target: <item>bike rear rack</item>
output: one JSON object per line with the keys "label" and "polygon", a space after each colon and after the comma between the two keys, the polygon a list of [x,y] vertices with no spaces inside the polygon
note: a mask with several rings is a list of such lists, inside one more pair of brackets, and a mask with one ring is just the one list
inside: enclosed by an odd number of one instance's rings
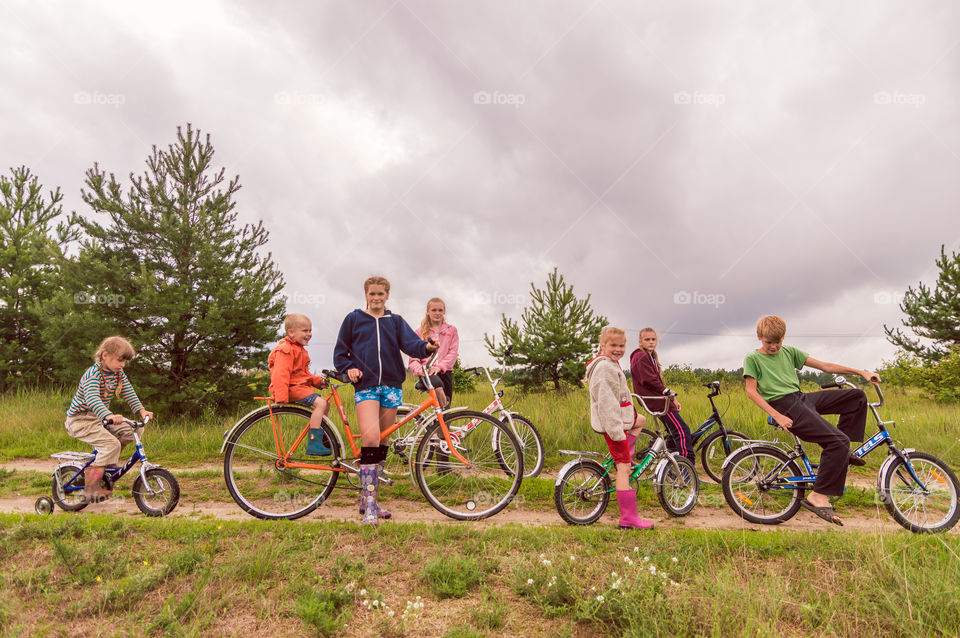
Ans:
{"label": "bike rear rack", "polygon": [[85,462],[96,455],[93,453],[83,453],[67,451],[51,454],[50,456],[62,462],[70,461],[79,462]]}

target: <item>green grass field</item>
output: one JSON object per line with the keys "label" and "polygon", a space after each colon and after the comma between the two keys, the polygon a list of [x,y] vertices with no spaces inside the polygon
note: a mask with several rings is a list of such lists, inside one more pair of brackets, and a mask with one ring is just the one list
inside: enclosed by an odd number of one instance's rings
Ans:
{"label": "green grass field", "polygon": [[[67,435],[63,427],[64,413],[73,392],[22,391],[4,396],[0,408],[0,461],[18,457],[44,458],[53,452],[68,449],[83,450],[83,446]],[[564,463],[558,449],[605,450],[604,442],[589,427],[589,400],[586,388],[559,394],[550,392],[522,395],[508,388],[504,400],[513,410],[530,418],[542,435],[547,453],[546,467],[555,469]],[[905,446],[935,454],[955,468],[960,466],[960,405],[941,403],[921,397],[917,391],[887,388],[887,402],[881,413],[884,419],[897,421],[891,433]],[[246,412],[262,405],[252,401],[230,414],[196,420],[166,419],[162,414],[146,429],[145,440],[151,457],[164,464],[176,467],[187,467],[192,463],[218,463],[223,434]],[[775,433],[765,422],[765,415],[749,401],[741,387],[727,388],[716,400],[726,426],[757,438],[771,438]],[[681,388],[682,413],[692,429],[710,415],[705,387]],[[478,386],[477,391],[456,394],[453,405],[482,409],[493,398],[488,386]],[[350,420],[355,423],[350,385],[341,390]],[[873,474],[883,459],[882,449],[866,458]],[[425,396],[412,389],[412,381],[404,387],[405,400],[416,401]],[[872,417],[868,416],[867,435],[875,432]],[[338,426],[340,421],[333,412],[331,417]]]}
{"label": "green grass field", "polygon": [[120,519],[104,515],[47,517],[0,515],[0,565],[5,595],[0,602],[0,631],[6,636],[89,635],[171,635],[516,636],[649,636],[956,635],[960,618],[955,586],[960,578],[960,539],[954,536],[873,535],[789,532],[761,533],[672,529],[627,535],[609,527],[478,527],[463,523],[446,525],[398,524],[363,529],[351,523]]}

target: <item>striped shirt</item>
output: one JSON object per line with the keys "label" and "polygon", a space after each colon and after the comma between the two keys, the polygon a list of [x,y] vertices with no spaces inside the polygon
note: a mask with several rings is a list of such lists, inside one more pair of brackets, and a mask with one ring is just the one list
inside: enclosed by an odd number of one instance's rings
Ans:
{"label": "striped shirt", "polygon": [[[139,413],[143,407],[126,375],[122,371],[114,372],[102,369],[99,364],[93,364],[82,376],[78,386],[78,390],[66,413],[69,417],[85,411],[90,411],[101,420],[112,414],[109,405],[112,396],[115,392],[126,401],[129,406],[135,413]],[[118,382],[120,387],[118,392]]]}

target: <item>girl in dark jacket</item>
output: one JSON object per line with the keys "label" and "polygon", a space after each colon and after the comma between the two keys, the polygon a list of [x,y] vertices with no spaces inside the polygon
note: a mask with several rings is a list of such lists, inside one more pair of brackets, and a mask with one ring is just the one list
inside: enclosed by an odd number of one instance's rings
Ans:
{"label": "girl in dark jacket", "polygon": [[338,371],[346,373],[354,386],[358,426],[361,436],[360,479],[361,487],[360,506],[363,513],[362,523],[376,525],[379,518],[390,518],[391,514],[377,504],[379,476],[383,469],[388,447],[380,445],[380,433],[394,424],[397,410],[402,402],[402,385],[405,375],[401,352],[413,357],[423,358],[438,348],[437,344],[421,340],[400,315],[393,314],[385,307],[390,287],[389,280],[374,275],[364,282],[366,310],[357,309],[347,315],[341,326],[334,353],[334,364]]}
{"label": "girl in dark jacket", "polygon": [[[632,353],[630,359],[631,380],[635,393],[642,396],[662,396],[666,389],[662,377],[662,368],[656,350],[658,335],[653,328],[648,327],[640,330],[639,347]],[[660,417],[669,436],[669,448],[693,461],[694,457],[690,429],[680,415],[680,403],[674,398],[670,398],[670,411]],[[666,399],[645,402],[652,411],[663,411]]]}

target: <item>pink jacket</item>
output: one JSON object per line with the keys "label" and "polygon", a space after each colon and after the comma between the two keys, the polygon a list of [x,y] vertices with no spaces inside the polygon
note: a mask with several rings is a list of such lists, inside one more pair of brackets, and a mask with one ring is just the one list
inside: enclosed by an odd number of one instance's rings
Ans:
{"label": "pink jacket", "polygon": [[[439,343],[438,357],[435,363],[443,372],[452,370],[458,357],[459,339],[457,328],[444,322],[439,331],[431,330],[429,336]],[[429,361],[429,357],[422,359],[411,358],[408,365],[410,372],[418,376],[424,375],[423,366]],[[419,327],[416,332],[419,337],[424,338],[420,333]]]}

